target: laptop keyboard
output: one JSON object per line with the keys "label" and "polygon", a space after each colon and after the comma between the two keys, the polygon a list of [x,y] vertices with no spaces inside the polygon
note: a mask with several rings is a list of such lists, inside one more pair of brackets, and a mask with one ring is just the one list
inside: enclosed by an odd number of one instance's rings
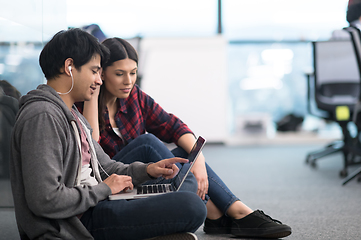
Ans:
{"label": "laptop keyboard", "polygon": [[137,194],[144,194],[159,193],[172,192],[173,190],[171,185],[169,184],[155,184],[153,185],[146,185],[138,186],[137,189]]}

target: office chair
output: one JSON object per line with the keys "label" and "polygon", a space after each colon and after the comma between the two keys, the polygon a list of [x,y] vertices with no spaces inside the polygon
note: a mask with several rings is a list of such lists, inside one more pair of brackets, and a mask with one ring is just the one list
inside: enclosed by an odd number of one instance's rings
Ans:
{"label": "office chair", "polygon": [[[343,139],[331,143],[320,150],[309,153],[306,158],[306,163],[310,163],[314,168],[316,165],[316,160],[334,153],[342,152],[344,164],[343,168],[340,172],[340,177],[344,177],[348,176],[347,167],[357,163],[354,153],[350,152],[349,146],[353,145],[355,140],[348,129],[348,124],[352,121],[350,117],[359,98],[360,80],[361,75],[358,66],[357,58],[355,56],[354,48],[351,40],[331,41],[322,41],[312,42],[313,47],[314,73],[307,76],[308,84],[308,110],[310,114],[317,116],[329,121],[337,122],[342,129]],[[317,111],[312,109],[312,102],[316,105]]]}
{"label": "office chair", "polygon": [[[346,146],[348,147],[348,151],[355,155],[360,156],[361,156],[361,119],[360,115],[361,105],[361,93],[354,107],[353,112],[352,122],[357,126],[357,135],[355,138],[354,144],[350,146]],[[343,29],[350,33],[351,39],[353,44],[354,50],[358,65],[358,69],[361,76],[361,33],[359,29],[355,27],[351,26]],[[359,176],[358,180],[360,183],[361,179],[361,168],[359,168],[355,171],[349,176],[344,180],[343,185],[344,185],[357,176]]]}

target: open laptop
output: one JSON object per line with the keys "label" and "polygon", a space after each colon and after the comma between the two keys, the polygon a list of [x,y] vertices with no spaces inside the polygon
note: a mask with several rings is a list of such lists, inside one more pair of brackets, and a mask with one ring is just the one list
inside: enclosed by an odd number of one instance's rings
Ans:
{"label": "open laptop", "polygon": [[[179,185],[177,189],[172,183],[163,184],[161,183],[157,184],[141,185],[137,187],[130,191],[123,191],[119,193],[115,194],[109,196],[109,200],[130,199],[144,198],[157,195],[178,191],[181,187],[193,166],[205,144],[206,140],[203,137],[199,136],[191,151],[188,156],[189,164],[184,164],[182,168],[183,172],[184,172],[183,168],[186,167],[188,168]],[[181,168],[178,173],[177,177],[181,171]]]}

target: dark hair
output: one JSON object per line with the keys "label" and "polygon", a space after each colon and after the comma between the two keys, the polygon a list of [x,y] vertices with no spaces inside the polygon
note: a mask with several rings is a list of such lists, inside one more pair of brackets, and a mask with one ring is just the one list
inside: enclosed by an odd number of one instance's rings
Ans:
{"label": "dark hair", "polygon": [[[134,60],[138,65],[138,55],[135,49],[130,43],[125,40],[120,38],[115,37],[113,38],[108,38],[101,43],[109,50],[109,57],[107,61],[103,66],[103,71],[105,71],[108,66],[111,66],[114,62],[125,59],[129,59]],[[98,110],[99,128],[100,130],[104,129],[105,125],[103,115],[105,111],[106,104],[105,103],[105,84],[102,84],[100,88],[99,98],[98,105]]]}
{"label": "dark hair", "polygon": [[96,37],[93,36],[85,31],[78,28],[72,28],[72,29],[60,31],[54,35],[52,39],[46,44],[40,54],[39,61],[41,68],[47,80],[52,79],[61,74],[60,70],[64,63],[67,58],[72,58],[73,60],[74,67],[79,70],[81,66],[89,62],[95,54],[99,54],[101,58],[101,64],[102,66],[107,59],[108,55],[108,51],[104,46],[100,44]]}
{"label": "dark hair", "polygon": [[0,80],[0,89],[2,89],[5,95],[7,95],[16,98],[18,100],[20,99],[21,95],[21,93],[12,85],[7,81],[5,80]]}
{"label": "dark hair", "polygon": [[354,21],[359,19],[361,15],[361,0],[349,0],[348,6],[346,14],[346,20],[350,23]]}
{"label": "dark hair", "polygon": [[134,60],[138,65],[138,56],[137,52],[131,44],[125,40],[120,38],[115,37],[113,38],[109,38],[103,41],[102,43],[109,51],[109,56],[108,61],[104,64],[103,68],[105,71],[106,67],[111,66],[114,62],[128,58]]}

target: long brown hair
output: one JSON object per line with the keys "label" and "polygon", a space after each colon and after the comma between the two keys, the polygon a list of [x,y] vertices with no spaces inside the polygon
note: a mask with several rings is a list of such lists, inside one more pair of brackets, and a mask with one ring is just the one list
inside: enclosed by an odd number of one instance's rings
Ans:
{"label": "long brown hair", "polygon": [[[109,50],[110,54],[107,62],[103,66],[103,71],[105,71],[107,67],[112,65],[114,62],[128,58],[134,60],[138,64],[138,56],[137,52],[131,44],[125,40],[120,38],[115,37],[113,38],[108,38],[101,43]],[[98,110],[99,128],[101,132],[105,127],[104,115],[106,107],[105,98],[105,90],[106,92],[105,84],[101,84],[98,102]]]}

